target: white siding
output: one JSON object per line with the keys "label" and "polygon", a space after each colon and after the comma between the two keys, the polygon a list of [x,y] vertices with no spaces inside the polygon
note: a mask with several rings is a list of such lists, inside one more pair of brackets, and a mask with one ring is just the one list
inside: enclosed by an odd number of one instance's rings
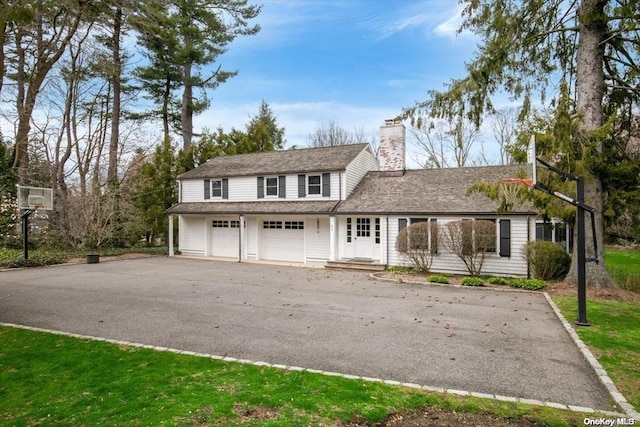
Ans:
{"label": "white siding", "polygon": [[[257,195],[257,177],[233,177],[229,179],[229,197],[228,201],[232,202],[245,201],[253,201],[258,200]],[[224,202],[225,200],[216,199],[219,202]]]}
{"label": "white siding", "polygon": [[378,163],[374,156],[369,149],[365,149],[346,167],[345,182],[345,191],[343,195],[343,200],[347,198],[351,193],[367,172],[378,170]]}
{"label": "white siding", "polygon": [[181,202],[199,202],[204,201],[204,184],[203,180],[181,180]]}
{"label": "white siding", "polygon": [[[340,172],[334,172],[330,174],[330,197],[324,197],[320,195],[308,195],[303,199],[298,197],[298,174],[292,175],[286,175],[286,198],[272,197],[266,197],[263,199],[258,199],[257,194],[257,176],[243,177],[234,177],[228,178],[228,199],[215,198],[207,199],[204,198],[204,179],[200,179],[182,180],[180,184],[181,192],[181,202],[212,202],[216,203],[235,202],[242,202],[264,200],[274,201],[295,200],[339,200],[341,192],[339,178]],[[311,173],[310,175],[321,175],[321,173]]]}
{"label": "white siding", "polygon": [[200,255],[205,255],[205,222],[203,217],[190,217],[179,215],[179,249],[181,254]]}
{"label": "white siding", "polygon": [[[502,218],[511,220],[511,257],[503,257],[499,256],[499,245],[496,253],[487,254],[482,269],[482,273],[507,276],[527,276],[527,264],[523,257],[524,246],[527,242],[527,233],[529,228],[527,224],[527,217],[517,216],[506,216]],[[438,252],[434,257],[432,271],[465,275],[469,272],[460,258],[446,249],[442,242],[442,237],[439,236]],[[389,241],[387,246],[389,254],[388,265],[409,266],[410,261],[395,251],[395,242],[398,231],[398,219],[403,217],[389,216]],[[439,226],[462,218],[449,217],[445,218],[437,218]],[[497,228],[497,237],[499,242],[499,228]]]}
{"label": "white siding", "polygon": [[305,220],[306,243],[306,262],[320,262],[329,260],[330,250],[330,240],[329,217],[310,217]]}

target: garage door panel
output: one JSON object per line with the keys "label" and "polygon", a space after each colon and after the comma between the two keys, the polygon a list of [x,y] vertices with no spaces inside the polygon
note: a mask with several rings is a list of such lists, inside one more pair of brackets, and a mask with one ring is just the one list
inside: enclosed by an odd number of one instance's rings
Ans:
{"label": "garage door panel", "polygon": [[239,252],[239,229],[236,221],[218,220],[214,220],[212,224],[211,243],[211,256],[228,257],[237,257]]}
{"label": "garage door panel", "polygon": [[267,260],[271,260],[297,262],[304,262],[304,221],[264,221],[262,225],[261,246],[262,251],[261,258]]}

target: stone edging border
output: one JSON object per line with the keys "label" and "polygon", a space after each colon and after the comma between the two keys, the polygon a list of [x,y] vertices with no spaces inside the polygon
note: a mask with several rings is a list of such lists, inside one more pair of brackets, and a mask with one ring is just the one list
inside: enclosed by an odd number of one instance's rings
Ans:
{"label": "stone edging border", "polygon": [[144,344],[84,335],[15,324],[0,322],[0,326],[29,330],[29,331],[47,333],[75,338],[133,347],[206,358],[228,362],[233,362],[262,367],[273,368],[286,371],[298,371],[370,382],[383,383],[389,385],[398,386],[431,392],[490,399],[506,402],[519,403],[530,405],[548,407],[576,412],[621,417],[621,413],[597,410],[592,408],[568,405],[552,402],[545,402],[534,399],[529,399],[473,392],[422,385],[411,383],[352,375],[293,366],[256,361],[182,350]]}
{"label": "stone edging border", "polygon": [[558,307],[547,292],[543,292],[547,301],[582,354],[583,356],[593,369],[601,382],[607,389],[618,407],[622,409],[627,415],[637,420],[640,420],[640,414],[626,399],[617,389],[613,382],[605,370],[582,341],[574,329],[561,313]]}

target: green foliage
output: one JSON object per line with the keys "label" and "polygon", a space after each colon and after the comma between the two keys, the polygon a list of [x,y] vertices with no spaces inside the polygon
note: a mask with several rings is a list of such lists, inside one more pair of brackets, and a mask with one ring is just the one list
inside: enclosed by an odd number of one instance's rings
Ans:
{"label": "green foliage", "polygon": [[159,237],[166,237],[168,230],[168,220],[165,211],[173,204],[177,202],[176,181],[176,162],[175,149],[168,139],[163,143],[157,146],[152,158],[142,164],[139,168],[134,179],[139,184],[133,192],[133,202],[139,216],[145,225],[145,234],[148,242],[152,242]]}
{"label": "green foliage", "polygon": [[406,273],[415,273],[416,271],[414,267],[408,266],[387,266],[387,271],[394,273],[401,273],[399,274]]}
{"label": "green foliage", "polygon": [[529,290],[539,290],[545,288],[547,283],[542,280],[537,279],[517,278],[513,278],[508,280],[508,285],[514,288],[517,288]]}
{"label": "green foliage", "polygon": [[[137,76],[158,107],[155,114],[162,116],[165,124],[165,138],[169,137],[167,127],[171,122],[183,135],[192,133],[192,116],[205,110],[209,106],[206,90],[215,88],[237,74],[237,71],[227,71],[212,66],[221,54],[227,50],[227,46],[238,36],[256,34],[260,29],[259,25],[249,26],[248,21],[258,16],[261,7],[247,4],[248,0],[227,0],[223,2],[202,2],[195,0],[171,0],[167,2],[152,1],[144,2],[139,8],[139,12],[129,21],[138,32],[138,44],[145,48],[145,55],[149,61],[149,65],[137,68]],[[184,89],[180,100],[173,93],[180,88]],[[199,96],[193,94],[194,88],[200,92]],[[185,144],[184,148],[188,149],[189,145]],[[213,73],[206,68],[214,69]]]}
{"label": "green foliage", "polygon": [[482,278],[478,277],[465,277],[461,280],[461,284],[465,286],[480,287],[484,286],[484,281]]}
{"label": "green foliage", "polygon": [[63,253],[46,250],[44,251],[33,250],[35,251],[29,251],[29,259],[25,261],[23,255],[22,251],[0,248],[0,267],[10,268],[23,267],[29,267],[51,265],[64,263],[69,258]]}
{"label": "green foliage", "polygon": [[494,285],[508,285],[508,279],[504,277],[499,277],[493,276],[488,279],[488,283]]}
{"label": "green foliage", "polygon": [[447,277],[443,275],[431,275],[428,280],[431,282],[436,283],[445,284],[449,284],[449,281]]}
{"label": "green foliage", "polygon": [[241,147],[240,152],[259,152],[281,150],[284,148],[285,141],[284,137],[285,129],[277,125],[277,120],[267,102],[263,100],[261,103],[258,114],[252,118],[246,128],[246,147]]}
{"label": "green foliage", "polygon": [[528,264],[529,270],[534,278],[544,280],[563,280],[569,270],[571,261],[570,257],[562,247],[554,242],[544,241],[531,241],[526,244],[525,249],[524,256]]}
{"label": "green foliage", "polygon": [[178,173],[182,173],[202,164],[212,158],[224,155],[231,155],[278,150],[284,149],[285,138],[285,129],[278,126],[277,119],[266,102],[262,101],[259,112],[251,118],[244,131],[233,128],[227,133],[220,127],[213,131],[205,129],[196,142],[192,144],[189,150],[179,152],[177,161]]}
{"label": "green foliage", "polygon": [[15,235],[15,228],[19,220],[18,213],[16,207],[16,188],[17,178],[12,167],[14,153],[12,147],[0,137],[0,244]]}
{"label": "green foliage", "polygon": [[626,101],[628,105],[614,105],[609,108],[615,108],[615,112],[610,119],[611,127],[601,154],[594,153],[590,165],[594,171],[602,180],[603,192],[605,196],[604,219],[608,240],[613,243],[626,243],[631,242],[640,243],[640,143],[640,121],[637,114],[637,105],[630,101]]}

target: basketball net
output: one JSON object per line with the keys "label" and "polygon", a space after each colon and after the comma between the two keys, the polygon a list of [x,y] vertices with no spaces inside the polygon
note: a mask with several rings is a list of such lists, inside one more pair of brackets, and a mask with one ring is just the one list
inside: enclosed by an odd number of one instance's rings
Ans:
{"label": "basketball net", "polygon": [[516,178],[508,178],[500,181],[499,185],[500,187],[500,193],[503,197],[504,203],[509,209],[513,207],[515,203],[519,201],[518,197],[521,188],[526,187],[531,190],[532,179]]}

